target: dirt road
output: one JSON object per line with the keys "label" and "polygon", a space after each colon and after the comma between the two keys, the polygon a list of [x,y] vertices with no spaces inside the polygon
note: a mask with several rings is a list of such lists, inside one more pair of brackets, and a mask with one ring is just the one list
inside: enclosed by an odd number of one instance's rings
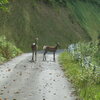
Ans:
{"label": "dirt road", "polygon": [[47,61],[43,62],[42,59],[43,56],[42,53],[38,53],[38,61],[34,63],[32,62],[31,61],[31,53],[27,53],[15,58],[12,60],[2,65],[0,65],[0,96],[2,99],[3,100],[75,100],[75,98],[72,93],[74,90],[71,86],[71,85],[67,80],[64,75],[63,71],[61,70],[60,65],[59,65],[57,60],[58,56],[59,53],[56,54],[56,62],[53,62],[52,59],[52,54],[48,54],[47,57]]}

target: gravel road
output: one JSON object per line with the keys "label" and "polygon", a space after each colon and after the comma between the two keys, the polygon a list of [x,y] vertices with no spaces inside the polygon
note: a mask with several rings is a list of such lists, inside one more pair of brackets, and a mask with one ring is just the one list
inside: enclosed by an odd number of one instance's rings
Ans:
{"label": "gravel road", "polygon": [[65,77],[63,72],[58,63],[58,56],[60,52],[56,53],[56,62],[54,62],[52,61],[52,57],[53,55],[51,53],[47,54],[47,61],[42,61],[43,56],[42,52],[39,52],[38,55],[38,61],[34,63],[35,62],[31,62],[31,53],[22,54],[22,55],[15,58],[8,62],[3,64],[4,65],[0,65],[0,100],[75,100],[75,96],[73,94],[74,89],[72,87],[69,81]]}

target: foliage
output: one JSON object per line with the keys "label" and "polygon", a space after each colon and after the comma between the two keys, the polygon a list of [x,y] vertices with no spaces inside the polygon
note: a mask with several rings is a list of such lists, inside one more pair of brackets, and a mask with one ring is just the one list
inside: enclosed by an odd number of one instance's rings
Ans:
{"label": "foliage", "polygon": [[0,39],[0,63],[1,63],[14,57],[22,53],[22,52],[11,43],[8,41],[7,41],[5,36],[1,36]]}
{"label": "foliage", "polygon": [[6,6],[7,3],[8,5],[8,0],[0,0],[0,9],[2,9],[6,11],[8,10]]}
{"label": "foliage", "polygon": [[76,61],[74,59],[71,54],[70,54],[66,52],[65,52],[61,54],[59,58],[59,60],[62,66],[64,71],[65,71],[65,75],[67,75],[70,79],[70,80],[74,85],[77,91],[77,95],[79,94],[80,99],[85,100],[99,100],[100,98],[100,90],[99,92],[100,88],[100,73],[93,73],[91,69],[86,70],[85,68],[80,67],[80,64]]}
{"label": "foliage", "polygon": [[92,62],[95,64],[100,65],[100,61],[99,63],[100,59],[100,51],[98,50],[100,50],[98,45],[99,43],[99,41],[93,41],[95,42],[91,41],[93,42],[82,42],[81,44],[81,42],[76,45],[78,45],[77,52],[76,50],[77,54],[79,51],[83,57],[91,56],[90,57],[92,58]]}

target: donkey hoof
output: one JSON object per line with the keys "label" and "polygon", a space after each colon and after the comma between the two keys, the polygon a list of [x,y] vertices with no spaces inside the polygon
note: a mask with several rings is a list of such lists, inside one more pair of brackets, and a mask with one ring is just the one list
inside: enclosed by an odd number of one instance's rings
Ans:
{"label": "donkey hoof", "polygon": [[34,60],[31,61],[34,62]]}

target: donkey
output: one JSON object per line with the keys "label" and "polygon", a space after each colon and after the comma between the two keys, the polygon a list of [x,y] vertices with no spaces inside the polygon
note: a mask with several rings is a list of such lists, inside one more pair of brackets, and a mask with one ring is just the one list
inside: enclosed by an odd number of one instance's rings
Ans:
{"label": "donkey", "polygon": [[43,56],[43,61],[46,60],[46,54],[49,50],[49,52],[53,52],[53,61],[55,61],[55,53],[59,46],[60,46],[58,42],[56,45],[57,46],[43,46],[44,53]]}
{"label": "donkey", "polygon": [[35,38],[35,42],[31,45],[32,51],[32,60],[34,63],[34,57],[36,62],[37,58],[37,54],[38,44],[37,46],[38,42],[38,38]]}

